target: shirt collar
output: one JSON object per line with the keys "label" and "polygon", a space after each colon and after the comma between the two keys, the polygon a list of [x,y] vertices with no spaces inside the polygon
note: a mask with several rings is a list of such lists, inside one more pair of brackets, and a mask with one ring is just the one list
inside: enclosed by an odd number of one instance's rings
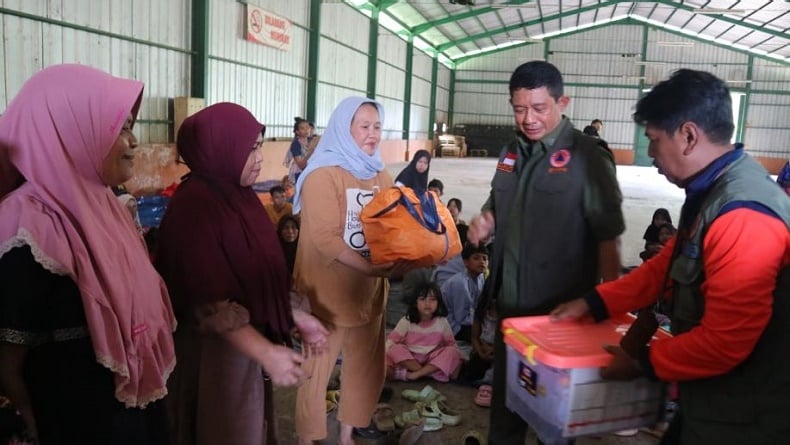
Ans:
{"label": "shirt collar", "polygon": [[548,133],[539,141],[531,141],[520,131],[517,132],[517,139],[520,146],[523,149],[531,145],[534,147],[539,147],[544,151],[546,151],[548,147],[553,147],[557,140],[563,133],[567,127],[571,125],[569,120],[565,115],[554,129]]}
{"label": "shirt collar", "polygon": [[687,180],[686,184],[684,187],[687,196],[695,195],[705,191],[711,186],[722,172],[731,164],[738,159],[744,154],[742,143],[736,143],[733,150],[722,155],[702,170]]}

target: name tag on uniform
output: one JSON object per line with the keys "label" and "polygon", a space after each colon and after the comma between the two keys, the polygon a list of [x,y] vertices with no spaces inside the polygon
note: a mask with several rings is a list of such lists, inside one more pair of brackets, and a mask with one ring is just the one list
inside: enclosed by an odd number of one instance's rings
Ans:
{"label": "name tag on uniform", "polygon": [[507,153],[505,157],[502,161],[497,164],[497,170],[503,171],[509,173],[513,172],[515,165],[517,156],[516,153]]}

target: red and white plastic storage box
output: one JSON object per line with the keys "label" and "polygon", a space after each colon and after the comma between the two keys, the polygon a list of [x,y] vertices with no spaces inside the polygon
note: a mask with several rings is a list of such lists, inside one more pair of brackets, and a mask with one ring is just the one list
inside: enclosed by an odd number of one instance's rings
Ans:
{"label": "red and white plastic storage box", "polygon": [[[507,349],[507,377],[506,406],[520,415],[546,444],[560,445],[575,437],[654,425],[663,413],[666,385],[643,378],[627,382],[604,380],[599,376],[599,369],[608,365],[613,357],[602,348],[604,344],[618,345],[633,320],[629,315],[597,323],[590,321],[573,321],[551,322],[547,316],[535,316],[503,319],[502,328]],[[670,335],[660,330],[653,337]]]}

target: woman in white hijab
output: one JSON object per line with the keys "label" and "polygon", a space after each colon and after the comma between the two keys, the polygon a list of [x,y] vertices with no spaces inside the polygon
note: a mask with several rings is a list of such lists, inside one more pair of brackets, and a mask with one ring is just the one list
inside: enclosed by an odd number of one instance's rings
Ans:
{"label": "woman in white hijab", "polygon": [[326,387],[338,356],[342,353],[341,378],[342,397],[339,404],[338,419],[342,425],[338,444],[353,445],[352,427],[368,427],[385,379],[384,313],[389,276],[402,275],[408,265],[401,263],[374,265],[368,261],[369,253],[359,218],[359,212],[377,190],[393,186],[392,178],[384,169],[379,147],[383,109],[379,103],[363,97],[349,97],[342,101],[332,114],[323,137],[299,178],[296,188],[294,213],[301,213],[301,232],[294,273],[297,291],[308,298],[313,314],[330,328],[328,353],[308,358],[303,367],[309,378],[298,390],[296,402],[296,429],[300,445],[311,444],[326,437],[325,397]]}

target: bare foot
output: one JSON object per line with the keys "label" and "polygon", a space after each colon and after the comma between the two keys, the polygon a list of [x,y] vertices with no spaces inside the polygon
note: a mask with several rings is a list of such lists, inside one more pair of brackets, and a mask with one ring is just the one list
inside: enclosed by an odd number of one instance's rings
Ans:
{"label": "bare foot", "polygon": [[340,432],[338,440],[338,445],[356,445],[352,437],[353,427],[354,426],[346,424],[341,422],[340,427]]}
{"label": "bare foot", "polygon": [[298,445],[314,445],[315,442],[311,440],[301,439],[303,438],[298,438]]}

